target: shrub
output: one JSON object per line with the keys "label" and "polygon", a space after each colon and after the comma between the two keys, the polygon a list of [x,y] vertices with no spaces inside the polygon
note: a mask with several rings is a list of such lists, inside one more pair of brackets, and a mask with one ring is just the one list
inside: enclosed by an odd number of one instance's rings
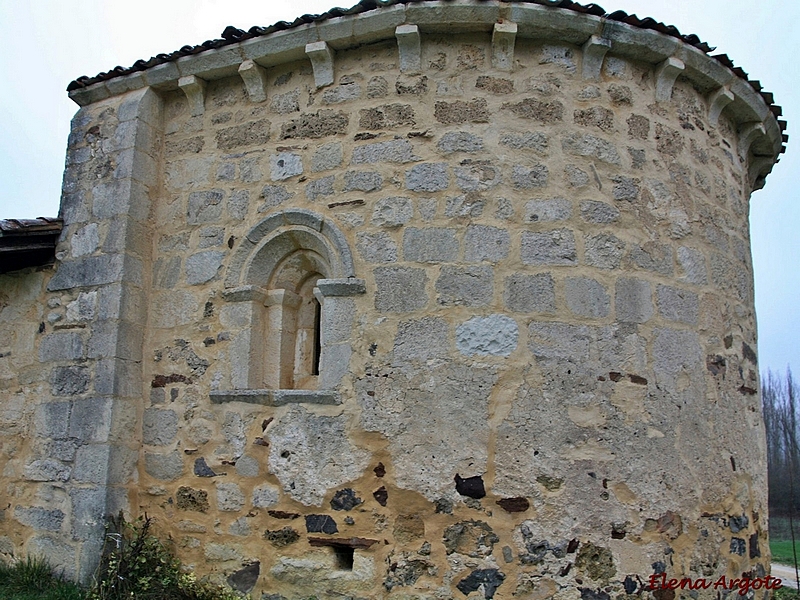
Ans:
{"label": "shrub", "polygon": [[132,523],[126,521],[121,512],[118,517],[109,519],[104,550],[98,570],[95,584],[88,596],[88,600],[238,600],[242,597],[232,591],[197,579],[193,574],[184,572],[180,563],[151,531],[153,520],[145,515]]}

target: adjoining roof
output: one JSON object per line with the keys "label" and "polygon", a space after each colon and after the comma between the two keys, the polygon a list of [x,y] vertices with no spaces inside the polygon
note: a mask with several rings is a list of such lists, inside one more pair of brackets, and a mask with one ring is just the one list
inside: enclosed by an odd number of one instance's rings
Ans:
{"label": "adjoining roof", "polygon": [[35,219],[18,219],[0,220],[0,273],[5,273],[29,267],[44,265],[54,261],[55,255],[55,248],[63,226],[62,219],[40,217]]}
{"label": "adjoining roof", "polygon": [[[334,8],[320,15],[307,14],[299,17],[292,22],[280,21],[268,27],[255,26],[246,31],[230,26],[226,27],[219,39],[209,40],[194,46],[185,46],[170,53],[161,53],[147,60],[141,59],[128,68],[118,66],[109,71],[100,73],[93,77],[83,76],[79,77],[68,84],[67,91],[72,91],[100,82],[127,75],[211,49],[216,49],[250,39],[298,27],[306,24],[324,21],[334,18],[358,14],[383,7],[421,2],[426,0],[361,0],[350,9]],[[710,56],[731,70],[739,77],[747,82],[759,93],[777,118],[782,114],[781,107],[775,105],[772,93],[764,92],[760,82],[756,80],[749,80],[748,75],[742,68],[736,67],[726,54],[711,55],[715,48],[702,41],[696,34],[681,34],[677,27],[665,24],[648,17],[643,19],[620,10],[608,14],[601,6],[593,3],[584,6],[571,0],[519,0],[523,3],[531,3],[556,8],[567,9],[580,14],[588,14],[606,19],[610,21],[622,22],[638,28],[652,30],[678,39]]]}

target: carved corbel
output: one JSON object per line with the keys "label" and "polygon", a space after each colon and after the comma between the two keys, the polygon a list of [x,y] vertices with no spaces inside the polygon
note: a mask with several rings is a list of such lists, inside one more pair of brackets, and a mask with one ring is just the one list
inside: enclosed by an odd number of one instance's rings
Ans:
{"label": "carved corbel", "polygon": [[246,60],[239,66],[238,71],[245,85],[249,97],[252,102],[264,102],[267,98],[267,83],[266,70],[262,67],[251,60]]}
{"label": "carved corbel", "polygon": [[190,110],[192,116],[198,116],[204,114],[204,104],[206,88],[206,81],[192,75],[179,78],[178,86],[185,94],[189,102]]}
{"label": "carved corbel", "polygon": [[596,80],[600,78],[603,63],[606,53],[611,49],[611,41],[593,34],[583,46],[582,73],[583,79],[590,80]]}
{"label": "carved corbel", "polygon": [[755,121],[753,122],[744,123],[739,129],[739,143],[738,147],[739,153],[742,158],[746,158],[752,143],[759,137],[766,135],[766,130],[762,122]]}
{"label": "carved corbel", "polygon": [[722,87],[711,95],[709,99],[709,113],[708,118],[710,125],[716,127],[718,123],[722,110],[729,104],[734,101],[735,97],[728,87]]}
{"label": "carved corbel", "polygon": [[421,71],[421,43],[418,25],[407,24],[398,26],[395,31],[395,35],[398,45],[400,69],[402,73],[415,72]]}
{"label": "carved corbel", "polygon": [[306,54],[311,61],[314,75],[315,84],[317,88],[324,87],[330,85],[334,82],[334,71],[333,52],[326,42],[322,41],[306,44],[305,49]]}
{"label": "carved corbel", "polygon": [[672,91],[675,82],[677,78],[685,69],[685,64],[681,60],[674,57],[669,57],[658,66],[656,70],[656,101],[667,101],[671,99]]}
{"label": "carved corbel", "polygon": [[495,23],[492,38],[492,63],[494,68],[501,70],[509,71],[513,68],[515,41],[518,29],[517,24],[512,22],[504,22],[500,23]]}

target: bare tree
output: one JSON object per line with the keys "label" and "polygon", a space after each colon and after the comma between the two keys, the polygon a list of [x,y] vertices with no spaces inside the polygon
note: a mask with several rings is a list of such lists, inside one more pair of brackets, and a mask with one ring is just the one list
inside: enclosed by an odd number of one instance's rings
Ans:
{"label": "bare tree", "polygon": [[771,515],[788,517],[796,579],[800,590],[800,570],[798,566],[794,520],[798,507],[797,480],[797,469],[800,464],[800,445],[798,441],[798,425],[799,419],[797,402],[800,393],[792,377],[791,369],[788,367],[785,382],[768,370],[766,378],[762,378],[762,395],[763,411],[767,437],[769,504]]}

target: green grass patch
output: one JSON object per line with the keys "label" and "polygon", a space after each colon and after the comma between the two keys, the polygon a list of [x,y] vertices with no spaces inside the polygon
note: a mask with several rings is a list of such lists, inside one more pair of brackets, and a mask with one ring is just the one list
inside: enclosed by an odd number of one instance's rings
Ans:
{"label": "green grass patch", "polygon": [[[793,564],[794,559],[791,541],[779,540],[770,540],[770,549],[772,557],[771,561],[789,565]],[[800,561],[800,540],[794,544],[797,551],[798,559]]]}
{"label": "green grass patch", "polygon": [[796,600],[800,599],[797,589],[793,587],[787,587],[785,586],[773,591],[773,598],[776,600]]}
{"label": "green grass patch", "polygon": [[54,574],[49,565],[41,559],[28,557],[28,559],[9,565],[0,561],[0,600],[84,600],[84,592],[79,586]]}

